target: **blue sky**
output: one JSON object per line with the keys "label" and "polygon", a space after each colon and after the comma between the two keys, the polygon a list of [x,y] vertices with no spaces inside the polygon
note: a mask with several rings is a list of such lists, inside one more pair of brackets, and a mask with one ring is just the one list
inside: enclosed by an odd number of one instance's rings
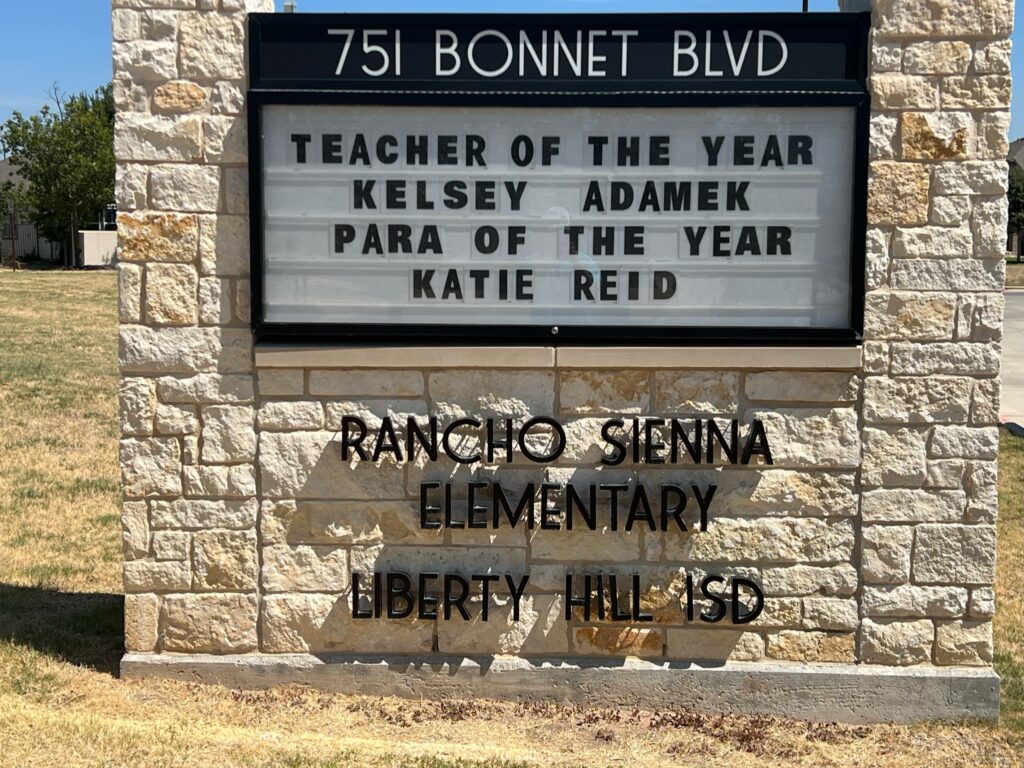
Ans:
{"label": "blue sky", "polygon": [[[47,99],[47,92],[56,82],[63,91],[74,92],[95,89],[111,77],[109,0],[0,0],[3,35],[0,44],[0,121],[5,120],[13,110],[35,112]],[[513,2],[498,0],[375,0],[373,7],[380,11],[448,11],[452,12],[513,10],[517,12],[670,11],[799,11],[802,0],[517,0]],[[1018,10],[1014,46],[1013,64],[1015,76],[1013,121],[1011,131],[1012,138],[1024,136],[1024,13]],[[351,0],[298,0],[300,12],[353,10],[358,6]],[[831,11],[836,9],[836,0],[811,0],[811,10]],[[276,0],[279,10],[284,0]]]}

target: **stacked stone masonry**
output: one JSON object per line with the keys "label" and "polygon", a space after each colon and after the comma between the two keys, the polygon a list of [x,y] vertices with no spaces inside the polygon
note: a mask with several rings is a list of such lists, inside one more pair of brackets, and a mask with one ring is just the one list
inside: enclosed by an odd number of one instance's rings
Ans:
{"label": "stacked stone masonry", "polygon": [[[685,661],[758,660],[984,667],[991,664],[999,396],[1009,77],[1011,0],[882,0],[874,6],[871,67],[873,97],[864,361],[856,371],[686,370],[256,369],[250,329],[244,52],[246,12],[273,10],[271,0],[113,0],[120,265],[121,448],[127,649],[134,652],[265,653],[323,652],[662,658]],[[721,486],[712,528],[686,537],[664,533],[421,530],[418,523],[419,482],[474,477],[505,481],[657,483],[667,478]],[[521,462],[469,469],[449,463],[341,463],[337,432],[343,414],[458,417],[554,416],[567,426],[569,449],[558,463],[542,468]],[[601,470],[598,429],[604,418],[635,415],[763,418],[775,452],[775,465],[701,469],[625,465]],[[530,574],[520,622],[510,621],[508,595],[494,596],[490,622],[353,621],[350,573],[389,570]],[[562,618],[566,569],[580,575],[593,571],[641,573],[654,623],[632,626]],[[768,598],[764,614],[748,626],[687,624],[678,600],[685,576],[717,568],[760,581]]]}

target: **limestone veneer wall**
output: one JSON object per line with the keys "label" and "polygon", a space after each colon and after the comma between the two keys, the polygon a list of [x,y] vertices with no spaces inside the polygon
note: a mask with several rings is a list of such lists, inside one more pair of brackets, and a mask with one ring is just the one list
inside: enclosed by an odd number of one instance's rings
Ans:
{"label": "limestone veneer wall", "polygon": [[[872,120],[865,345],[862,369],[842,371],[776,371],[736,366],[714,371],[271,368],[256,369],[249,319],[244,41],[245,11],[271,10],[271,0],[113,0],[120,269],[126,648],[134,652],[274,653],[311,651],[604,656],[978,666],[991,664],[995,539],[999,348],[1001,336],[1011,2],[1007,0],[881,2],[876,4],[871,65],[875,105]],[[343,415],[555,416],[567,424],[570,450],[557,465],[480,468],[477,475],[509,482],[658,481],[666,476],[721,484],[711,530],[686,539],[658,534],[419,530],[416,505],[420,480],[468,476],[449,463],[344,467],[335,432]],[[595,439],[601,419],[634,414],[764,418],[777,465],[715,471],[625,466],[601,471]],[[390,569],[530,573],[532,586],[521,623],[508,622],[506,598],[496,597],[491,622],[353,621],[348,574]],[[633,627],[562,620],[565,569],[643,574],[656,623]],[[758,578],[769,598],[757,622],[742,628],[685,624],[676,600],[685,575],[711,569]]]}

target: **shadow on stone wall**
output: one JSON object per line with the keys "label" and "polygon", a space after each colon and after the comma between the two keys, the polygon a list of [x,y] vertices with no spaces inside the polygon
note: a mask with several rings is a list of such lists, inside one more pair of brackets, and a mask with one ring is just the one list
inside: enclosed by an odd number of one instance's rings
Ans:
{"label": "shadow on stone wall", "polygon": [[98,593],[73,593],[47,589],[0,584],[0,641],[28,647],[53,658],[115,676],[124,650],[123,595]]}
{"label": "shadow on stone wall", "polygon": [[[389,654],[422,657],[470,657],[486,670],[495,654],[550,661],[596,659],[599,666],[621,665],[629,655],[652,660],[720,664],[730,657],[744,635],[743,628],[686,624],[680,604],[691,537],[685,535],[672,554],[681,561],[660,563],[651,553],[662,548],[661,534],[548,531],[513,529],[426,531],[419,528],[417,495],[420,482],[454,483],[455,506],[464,512],[466,481],[500,481],[516,500],[530,482],[578,483],[615,482],[634,488],[638,481],[634,466],[600,473],[592,467],[534,465],[526,463],[469,467],[443,458],[436,462],[342,462],[338,432],[322,431],[260,434],[260,458],[264,495],[263,513],[261,650],[270,653],[352,654],[366,661],[386,661]],[[519,622],[510,620],[511,601],[501,584],[490,599],[489,621],[481,621],[479,596],[466,602],[472,619],[440,621],[352,619],[350,572],[434,573],[531,575]],[[642,608],[656,615],[655,623],[606,623],[597,619],[565,621],[564,594],[566,570],[577,574],[616,573],[624,585],[635,572],[643,578]],[[489,508],[491,495],[482,491],[477,502]],[[702,485],[718,473],[703,472]]]}

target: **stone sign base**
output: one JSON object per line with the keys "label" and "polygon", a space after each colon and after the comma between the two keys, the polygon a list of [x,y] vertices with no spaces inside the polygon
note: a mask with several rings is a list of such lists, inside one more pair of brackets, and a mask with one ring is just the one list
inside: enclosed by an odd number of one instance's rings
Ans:
{"label": "stone sign base", "polygon": [[897,668],[836,664],[781,664],[733,662],[717,666],[649,662],[629,659],[614,664],[606,660],[535,663],[521,658],[503,657],[476,659],[457,657],[422,658],[292,654],[286,655],[211,655],[127,653],[120,662],[123,678],[176,678],[250,689],[292,684],[341,693],[414,698],[495,698],[582,703],[597,707],[638,707],[646,709],[680,709],[704,712],[790,717],[819,722],[864,723],[910,723],[933,720],[998,720],[1000,679],[992,669],[946,668]]}

